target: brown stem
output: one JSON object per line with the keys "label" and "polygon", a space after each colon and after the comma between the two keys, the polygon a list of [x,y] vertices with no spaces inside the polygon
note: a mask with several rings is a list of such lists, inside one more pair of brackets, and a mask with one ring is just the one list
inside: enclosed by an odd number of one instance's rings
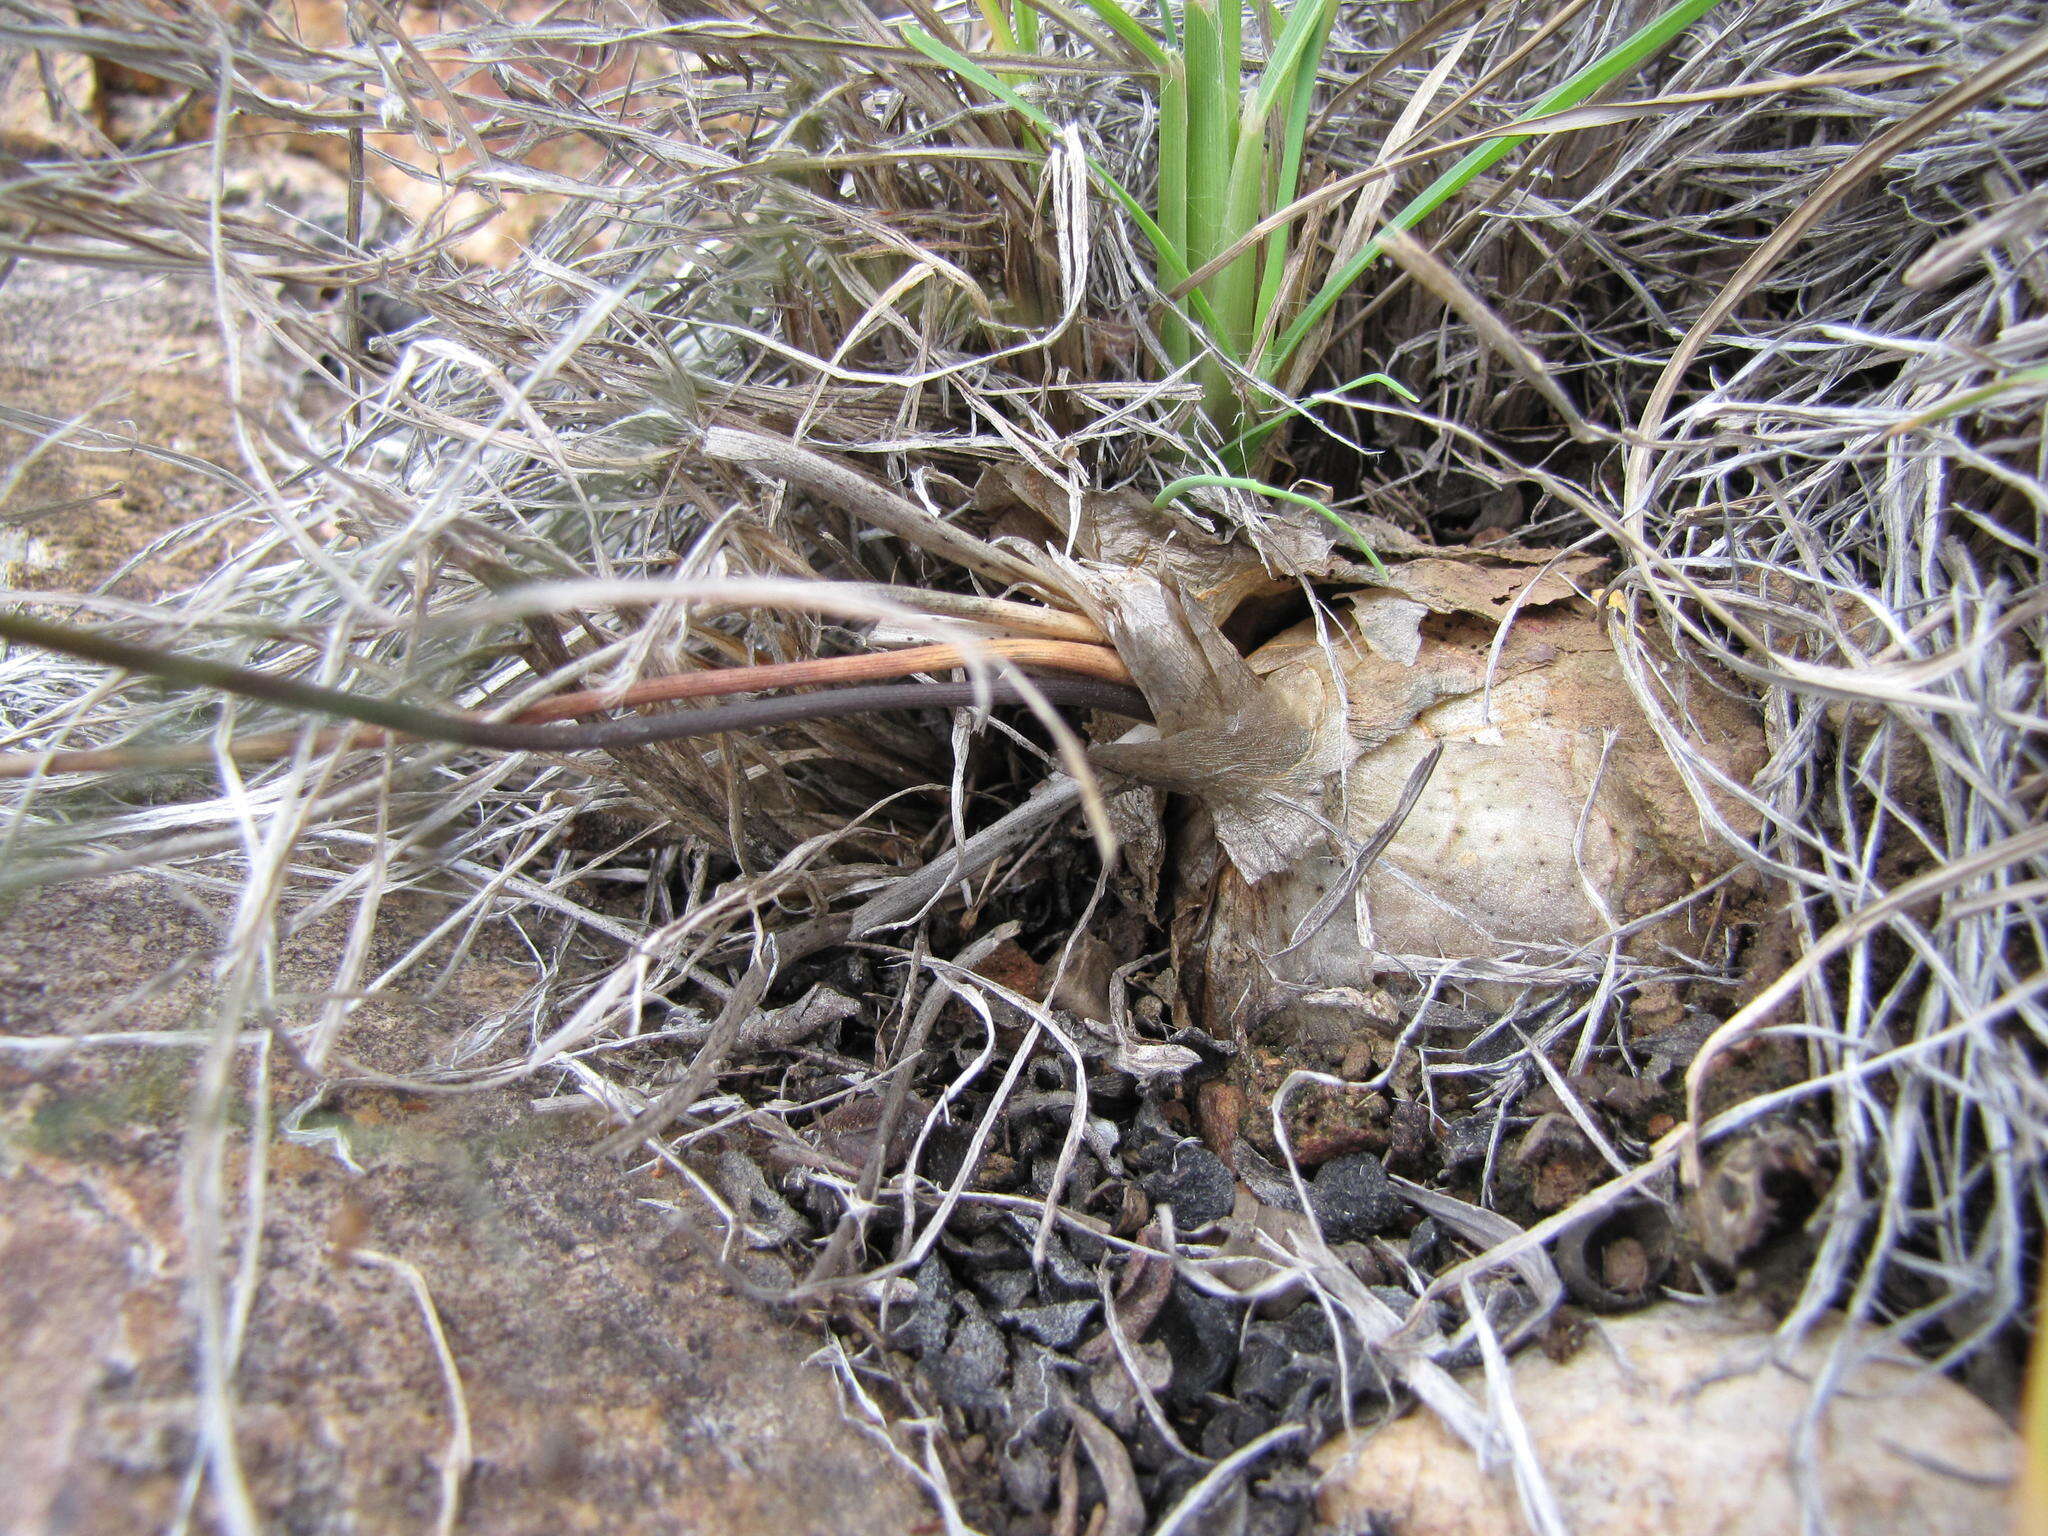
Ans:
{"label": "brown stem", "polygon": [[[0,615],[0,635],[189,684],[361,722],[332,734],[332,740],[353,734],[355,745],[372,748],[404,735],[507,750],[570,751],[644,744],[883,709],[1023,702],[1015,685],[996,679],[981,690],[971,683],[919,683],[837,687],[819,693],[750,699],[687,711],[570,726],[543,723],[609,708],[802,684],[830,683],[960,667],[968,661],[963,647],[939,645],[747,668],[724,668],[644,680],[625,689],[589,690],[544,701],[508,723],[419,708],[134,645],[100,633],[14,615]],[[1046,676],[1035,683],[1048,700],[1149,719],[1149,710],[1112,649],[1073,642],[994,638],[979,648],[991,655],[1091,676]],[[0,755],[0,777],[137,766],[137,755],[123,748]],[[239,743],[238,757],[289,751],[298,733],[271,733]],[[214,748],[194,745],[155,755],[148,766],[210,761]]]}

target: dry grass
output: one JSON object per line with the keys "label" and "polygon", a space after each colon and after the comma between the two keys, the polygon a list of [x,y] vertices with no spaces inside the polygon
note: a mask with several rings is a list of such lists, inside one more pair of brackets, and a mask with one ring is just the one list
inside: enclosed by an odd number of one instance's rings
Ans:
{"label": "dry grass", "polygon": [[[950,531],[984,468],[1023,463],[1072,498],[1117,485],[1153,493],[1186,462],[1192,384],[1154,381],[1158,311],[1134,232],[1088,193],[1084,149],[1132,181],[1147,93],[1077,46],[1043,96],[1071,134],[1042,153],[860,7],[680,16],[615,4],[565,8],[516,27],[452,4],[405,49],[301,43],[286,11],[236,24],[111,0],[61,30],[4,0],[0,42],[82,51],[187,92],[211,139],[146,138],[88,159],[5,166],[0,256],[197,274],[214,283],[235,403],[253,371],[348,355],[348,387],[237,417],[240,462],[212,468],[242,553],[163,611],[84,594],[74,612],[194,653],[371,692],[507,713],[562,688],[845,649],[866,623],[959,637],[873,585],[960,593],[977,561],[995,589],[1016,579],[1004,546]],[[2042,832],[2048,361],[2048,38],[1999,5],[1733,3],[1611,104],[1568,114],[1423,233],[1501,335],[1413,262],[1345,304],[1304,394],[1383,368],[1423,397],[1323,400],[1292,438],[1296,467],[1351,514],[1449,543],[1490,528],[1615,556],[1607,603],[1626,657],[1667,644],[1761,706],[1772,759],[1755,784],[1728,784],[1638,661],[1638,692],[1705,813],[1787,914],[1785,960],[1692,1067],[1693,1116],[1637,1169],[1636,1184],[1706,1139],[1798,1105],[1828,1128],[1841,1168],[1794,1321],[1843,1305],[1948,1363],[2016,1325],[2040,1223],[2048,835]],[[1084,1059],[1064,1017],[974,977],[966,950],[1005,916],[1070,930],[1103,890],[1045,831],[1083,792],[1035,743],[1005,731],[948,740],[900,717],[577,756],[489,755],[426,744],[353,751],[308,723],[284,759],[237,764],[231,738],[295,724],[262,707],[179,694],[16,648],[0,660],[0,723],[14,748],[213,746],[211,767],[173,780],[58,774],[8,784],[4,878],[13,885],[147,865],[233,899],[208,1081],[218,1111],[275,953],[301,925],[347,910],[359,935],[315,1023],[281,1044],[316,1072],[381,1078],[345,1046],[357,1001],[402,977],[427,986],[489,926],[510,925],[534,958],[529,998],[407,1080],[439,1090],[518,1079],[601,1104],[679,1168],[736,1124],[783,1148],[846,1213],[800,1294],[874,1293],[937,1239],[967,1184],[842,1163],[817,1143],[828,1073],[783,1072],[759,1006],[778,973],[858,936],[899,999],[868,1062],[834,1061],[841,1094],[876,1093],[898,1120],[913,1057],[950,998],[978,1017],[950,1094],[999,1079],[974,1128],[988,1136],[1029,1052],[996,1048],[1005,1001],[1053,1051]],[[1323,179],[1357,178],[1323,217],[1325,239],[1431,174],[1435,147],[1491,127],[1615,39],[1628,8],[1596,0],[1542,27],[1532,6],[1347,6],[1320,128]],[[463,268],[430,221],[373,247],[365,182],[340,234],[166,193],[160,162],[211,158],[216,185],[248,134],[290,131],[392,171],[401,138],[473,196],[533,191],[553,207],[503,271]],[[904,527],[876,538],[841,488],[758,477],[729,452],[735,431],[802,443],[853,461],[909,500]],[[1807,1079],[1706,1117],[1716,1063],[1756,1030],[1800,1040]],[[442,903],[436,935],[380,973],[366,961],[381,905],[403,891]],[[194,1120],[189,1208],[195,1236],[224,1222],[220,1113]],[[1537,1045],[1611,1039],[1617,998],[1597,984],[1547,1015]],[[675,602],[765,580],[815,584],[811,607]],[[234,1285],[219,1276],[204,1382],[224,1402]],[[418,307],[417,327],[350,352],[378,291]],[[1207,513],[1264,541],[1277,514],[1219,498]],[[877,1198],[903,1202],[893,1254],[862,1239]],[[207,1418],[216,1488],[235,1485],[230,1425]],[[1360,1339],[1387,1341],[1391,1322],[1343,1296]],[[1449,1414],[1427,1359],[1395,1370]],[[930,904],[965,884],[968,908],[934,926]],[[1513,1249],[1438,1279],[1447,1294]],[[913,1457],[943,1499],[943,1457]],[[1327,1289],[1328,1259],[1290,1256]]]}

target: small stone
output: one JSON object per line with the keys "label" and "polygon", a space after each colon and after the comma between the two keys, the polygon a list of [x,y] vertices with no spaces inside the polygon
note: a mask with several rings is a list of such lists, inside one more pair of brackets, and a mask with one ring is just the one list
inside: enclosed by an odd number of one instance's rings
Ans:
{"label": "small stone", "polygon": [[1291,1176],[1261,1155],[1250,1142],[1241,1142],[1237,1150],[1236,1167],[1240,1180],[1261,1204],[1280,1211],[1299,1212],[1301,1208]]}
{"label": "small stone", "polygon": [[970,1272],[970,1282],[978,1295],[999,1309],[1006,1310],[1020,1307],[1033,1292],[1035,1283],[1029,1270],[1005,1268]]}
{"label": "small stone", "polygon": [[[1302,1355],[1292,1329],[1280,1323],[1258,1322],[1246,1329],[1233,1376],[1236,1395],[1267,1407],[1284,1410],[1304,1388],[1311,1385],[1324,1374],[1316,1358]],[[1312,1306],[1302,1310],[1318,1311]]]}
{"label": "small stone", "polygon": [[1243,1529],[1245,1536],[1294,1536],[1308,1528],[1312,1509],[1304,1503],[1270,1498],[1255,1498],[1250,1501]]}
{"label": "small stone", "polygon": [[1406,1201],[1395,1191],[1380,1159],[1370,1153],[1358,1152],[1333,1159],[1318,1170],[1310,1186],[1310,1200],[1327,1242],[1356,1241],[1391,1228],[1407,1210]]}
{"label": "small stone", "polygon": [[[1393,1285],[1371,1285],[1368,1289],[1399,1317],[1406,1319],[1416,1310],[1417,1298],[1414,1293]],[[1445,1315],[1441,1302],[1431,1301],[1424,1306],[1419,1328],[1425,1333],[1441,1330]]]}
{"label": "small stone", "polygon": [[1426,1216],[1409,1235],[1406,1256],[1409,1264],[1422,1273],[1433,1273],[1437,1266],[1437,1252],[1441,1239],[1440,1230],[1434,1218]]}
{"label": "small stone", "polygon": [[1219,1460],[1273,1428],[1275,1421],[1272,1415],[1250,1404],[1232,1401],[1221,1404],[1203,1426],[1200,1450],[1203,1455]]}
{"label": "small stone", "polygon": [[1296,1308],[1285,1320],[1283,1326],[1297,1357],[1323,1357],[1333,1354],[1334,1342],[1329,1315],[1321,1305],[1310,1303]]}
{"label": "small stone", "polygon": [[[1078,1257],[1062,1235],[1056,1234],[1046,1243],[1044,1263],[1037,1272],[1039,1294],[1049,1300],[1075,1300],[1095,1298],[1099,1293],[1095,1273],[1089,1263]],[[1027,1244],[1036,1234],[1035,1218],[1023,1235]]]}
{"label": "small stone", "polygon": [[922,1358],[942,1348],[950,1331],[953,1303],[957,1287],[943,1260],[933,1255],[915,1273],[916,1295],[907,1312],[897,1321],[893,1331],[894,1342]]}
{"label": "small stone", "polygon": [[1074,1364],[1028,1338],[1013,1336],[1010,1341],[1012,1365],[1008,1427],[1012,1444],[1028,1439],[1044,1447],[1055,1448],[1069,1430],[1061,1398],[1061,1377],[1075,1371]]}
{"label": "small stone", "polygon": [[1002,1320],[1025,1335],[1050,1348],[1062,1351],[1068,1350],[1078,1343],[1098,1305],[1095,1300],[1084,1299],[1033,1307],[1018,1307],[1001,1314]]}
{"label": "small stone", "polygon": [[971,1296],[960,1296],[962,1316],[944,1352],[927,1358],[923,1365],[942,1401],[959,1408],[1000,1411],[1004,1406],[1000,1387],[1008,1360],[1002,1334]]}
{"label": "small stone", "polygon": [[1483,1164],[1491,1143],[1495,1117],[1490,1114],[1472,1114],[1450,1121],[1443,1134],[1441,1149],[1446,1173]]}
{"label": "small stone", "polygon": [[1156,1326],[1156,1335],[1167,1349],[1174,1365],[1167,1396],[1176,1405],[1192,1403],[1221,1388],[1237,1361],[1239,1307],[1179,1283],[1162,1307]]}
{"label": "small stone", "polygon": [[1089,1289],[1093,1290],[1093,1269],[1109,1257],[1112,1251],[1106,1242],[1092,1231],[1084,1228],[1073,1228],[1066,1232],[1064,1238],[1067,1251],[1089,1276]]}
{"label": "small stone", "polygon": [[[1135,1435],[1141,1412],[1139,1389],[1122,1358],[1111,1358],[1099,1364],[1086,1380],[1084,1395],[1099,1416],[1128,1441]],[[1157,1340],[1133,1344],[1128,1355],[1146,1391],[1156,1396],[1169,1384],[1172,1367],[1167,1351]]]}
{"label": "small stone", "polygon": [[1236,1200],[1236,1178],[1218,1156],[1195,1140],[1177,1142],[1166,1165],[1140,1178],[1142,1190],[1157,1204],[1173,1204],[1176,1226],[1185,1232],[1229,1216]]}

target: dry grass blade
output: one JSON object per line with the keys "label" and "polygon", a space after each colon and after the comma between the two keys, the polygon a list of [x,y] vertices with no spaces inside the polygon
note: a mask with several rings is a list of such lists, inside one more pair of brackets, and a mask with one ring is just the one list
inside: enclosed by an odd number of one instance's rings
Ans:
{"label": "dry grass blade", "polygon": [[[1703,346],[1761,279],[1840,199],[1900,151],[1974,105],[2024,80],[2048,60],[2048,29],[2040,30],[2000,60],[1983,66],[1865,146],[1838,168],[1752,253],[1692,325],[1672,353],[1638,421],[1637,436],[1646,441],[1656,437],[1683,378]],[[1646,460],[1652,449],[1639,445],[1630,456],[1631,488],[1627,498],[1631,519],[1639,526]]]}
{"label": "dry grass blade", "polygon": [[1457,274],[1406,231],[1389,225],[1378,236],[1391,260],[1466,323],[1478,340],[1501,358],[1549,403],[1568,424],[1574,437],[1583,441],[1601,434],[1585,420],[1539,355],[1507,326]]}
{"label": "dry grass blade", "polygon": [[441,1500],[435,1524],[436,1536],[448,1536],[455,1530],[459,1516],[462,1485],[473,1463],[470,1418],[460,1374],[426,1280],[415,1265],[373,1250],[357,1248],[350,1253],[355,1262],[397,1274],[410,1290],[426,1328],[447,1393],[450,1421],[449,1441],[441,1463]]}

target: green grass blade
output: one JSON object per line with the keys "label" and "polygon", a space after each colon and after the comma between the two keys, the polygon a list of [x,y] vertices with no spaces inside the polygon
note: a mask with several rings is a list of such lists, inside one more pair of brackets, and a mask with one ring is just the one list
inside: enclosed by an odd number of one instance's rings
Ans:
{"label": "green grass blade", "polygon": [[1305,507],[1314,511],[1345,534],[1379,574],[1388,575],[1385,567],[1362,533],[1346,519],[1322,502],[1305,494],[1285,489],[1249,477],[1209,474],[1198,474],[1178,478],[1161,490],[1152,503],[1155,508],[1164,508],[1188,490],[1209,487],[1243,490]]}
{"label": "green grass blade", "polygon": [[1278,105],[1293,98],[1305,75],[1312,86],[1315,70],[1334,15],[1334,7],[1325,0],[1298,0],[1278,37],[1253,95],[1257,115],[1264,120]]}
{"label": "green grass blade", "polygon": [[2015,370],[1985,384],[1953,394],[1888,429],[1886,436],[1896,437],[1972,409],[2030,385],[2048,382],[2048,363]]}
{"label": "green grass blade", "polygon": [[[1241,101],[1241,71],[1235,47],[1238,0],[1186,0],[1182,13],[1188,98],[1186,189],[1186,258],[1191,269],[1204,263],[1230,243],[1229,204]],[[1207,315],[1210,344],[1232,363],[1240,358],[1235,339],[1243,328],[1229,274],[1219,274],[1199,289]],[[1231,422],[1236,410],[1237,386],[1229,368],[1215,357],[1198,360],[1195,373],[1203,389],[1203,413],[1213,424]]]}
{"label": "green grass blade", "polygon": [[[1187,117],[1185,191],[1185,258],[1190,270],[1206,262],[1227,243],[1227,200],[1239,105],[1237,75],[1226,70],[1219,5],[1233,6],[1238,0],[1186,0],[1182,13],[1187,89]],[[1212,423],[1230,420],[1235,407],[1235,383],[1228,368],[1216,357],[1196,354],[1195,376],[1203,391],[1202,414]],[[1214,278],[1189,294],[1206,313],[1209,344],[1231,359],[1232,317],[1218,309],[1218,294],[1229,285]]]}
{"label": "green grass blade", "polygon": [[1155,68],[1164,72],[1172,56],[1139,20],[1114,0],[1082,0],[1083,4],[1119,37]]}
{"label": "green grass blade", "polygon": [[914,25],[905,25],[899,33],[912,48],[995,96],[1032,126],[1055,136],[1059,132],[1052,120],[1009,85],[983,66]]}
{"label": "green grass blade", "polygon": [[1306,128],[1311,111],[1318,70],[1337,16],[1337,0],[1304,0],[1300,8],[1312,16],[1299,59],[1293,67],[1288,82],[1289,93],[1277,153],[1274,192],[1270,207],[1275,209],[1287,206],[1297,195],[1305,151]]}
{"label": "green grass blade", "polygon": [[1234,69],[1227,74],[1217,0],[1190,0],[1183,12],[1188,103],[1186,219],[1186,256],[1191,268],[1207,262],[1223,248],[1228,179],[1234,156],[1235,129],[1239,113],[1238,83]]}
{"label": "green grass blade", "polygon": [[[1159,107],[1157,197],[1158,223],[1165,241],[1190,273],[1193,267],[1186,265],[1187,236],[1186,209],[1187,190],[1188,96],[1185,72],[1179,60],[1171,60],[1162,74]],[[1168,318],[1161,327],[1161,342],[1175,366],[1186,364],[1195,353],[1189,329],[1176,318]],[[1157,264],[1163,276],[1166,265],[1163,259]]]}
{"label": "green grass blade", "polygon": [[[1666,47],[1721,0],[1682,0],[1574,75],[1525,112],[1517,120],[1537,118],[1577,106]],[[1474,148],[1400,210],[1390,221],[1397,228],[1409,230],[1532,136],[1507,133]],[[1255,367],[1262,377],[1277,373],[1313,327],[1382,253],[1382,243],[1376,238],[1330,278]]]}
{"label": "green grass blade", "polygon": [[975,0],[976,8],[989,28],[998,53],[1013,54],[1018,52],[1018,41],[1008,16],[1003,7],[995,0]]}
{"label": "green grass blade", "polygon": [[1242,30],[1242,0],[1214,0],[1221,65],[1219,85],[1232,107],[1232,118],[1236,117],[1242,91],[1243,61]]}
{"label": "green grass blade", "polygon": [[[1046,114],[986,68],[912,24],[899,30],[907,45],[991,94],[1049,137],[1058,137],[1059,129]],[[1159,261],[1162,286],[1170,288],[1186,281],[1192,272],[1180,245],[1169,240],[1159,224],[1098,160],[1091,156],[1085,161],[1096,182],[1125,210],[1153,246]],[[1203,326],[1213,333],[1221,328],[1204,294],[1198,291],[1188,294],[1188,301]]]}
{"label": "green grass blade", "polygon": [[[1290,205],[1297,197],[1305,152],[1306,127],[1312,107],[1317,74],[1337,13],[1337,0],[1300,0],[1288,26],[1291,32],[1296,21],[1304,21],[1300,55],[1290,67],[1286,108],[1278,143],[1273,146],[1271,190],[1262,214]],[[1262,336],[1275,324],[1275,308],[1279,301],[1290,240],[1290,230],[1285,225],[1268,236],[1264,246],[1258,292],[1253,304]]]}
{"label": "green grass blade", "polygon": [[1222,446],[1219,452],[1225,463],[1250,463],[1260,447],[1289,419],[1298,418],[1316,424],[1314,407],[1329,404],[1347,406],[1352,403],[1345,398],[1351,391],[1370,385],[1383,387],[1411,404],[1420,404],[1420,396],[1390,375],[1375,371],[1357,377],[1333,388],[1321,391],[1302,400],[1286,399],[1272,406],[1268,414]]}
{"label": "green grass blade", "polygon": [[[1248,122],[1241,124],[1227,186],[1221,236],[1223,247],[1233,243],[1260,220],[1268,154],[1260,124],[1248,116]],[[1254,247],[1224,267],[1206,286],[1212,302],[1227,329],[1226,340],[1232,357],[1245,357],[1258,329],[1256,307],[1258,250]]]}

